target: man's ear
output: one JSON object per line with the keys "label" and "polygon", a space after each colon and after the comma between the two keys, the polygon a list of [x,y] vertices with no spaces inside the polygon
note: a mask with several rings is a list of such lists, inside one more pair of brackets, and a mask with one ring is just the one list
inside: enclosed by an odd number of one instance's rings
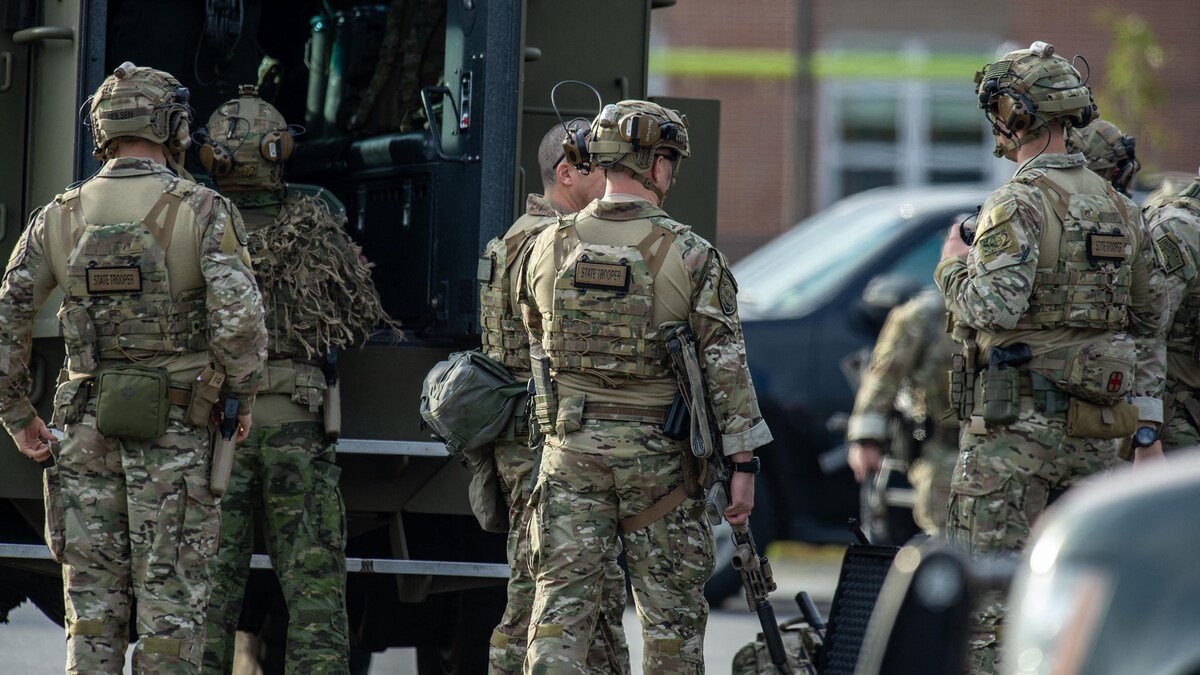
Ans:
{"label": "man's ear", "polygon": [[573,184],[575,177],[571,171],[571,166],[565,162],[560,162],[555,168],[555,176],[558,184],[569,187]]}

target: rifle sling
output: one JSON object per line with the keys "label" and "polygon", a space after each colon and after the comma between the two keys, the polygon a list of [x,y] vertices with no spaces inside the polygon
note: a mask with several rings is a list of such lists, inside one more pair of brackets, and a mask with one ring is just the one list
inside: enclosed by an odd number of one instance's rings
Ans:
{"label": "rifle sling", "polygon": [[643,511],[620,521],[621,533],[628,534],[646,527],[655,522],[684,502],[688,497],[685,487],[681,484],[662,498]]}

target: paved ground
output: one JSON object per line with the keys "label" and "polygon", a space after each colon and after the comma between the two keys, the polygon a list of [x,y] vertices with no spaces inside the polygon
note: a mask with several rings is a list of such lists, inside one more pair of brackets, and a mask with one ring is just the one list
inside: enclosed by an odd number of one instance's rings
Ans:
{"label": "paved ground", "polygon": [[[841,548],[815,548],[792,544],[774,545],[769,552],[779,590],[770,598],[780,620],[799,614],[793,598],[801,590],[807,590],[823,611],[827,612],[836,584],[841,558]],[[0,626],[0,675],[55,675],[63,672],[65,653],[62,630],[31,605],[26,604],[11,613],[9,625]],[[709,672],[716,674],[727,672],[737,650],[754,638],[759,629],[757,617],[748,610],[740,594],[712,612],[706,637],[705,652]],[[412,650],[397,648],[376,656],[372,661],[371,675],[416,675],[415,656]],[[634,674],[640,674],[641,642],[635,613],[630,607],[625,616],[625,627],[629,640]]]}

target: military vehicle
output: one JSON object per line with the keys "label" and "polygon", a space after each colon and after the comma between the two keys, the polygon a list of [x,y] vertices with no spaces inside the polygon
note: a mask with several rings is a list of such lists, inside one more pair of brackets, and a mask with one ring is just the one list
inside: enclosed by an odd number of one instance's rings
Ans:
{"label": "military vehicle", "polygon": [[[2,0],[0,8],[0,238],[10,251],[30,211],[99,169],[78,111],[105,76],[124,60],[169,71],[190,88],[194,131],[220,103],[236,95],[238,84],[261,82],[261,91],[290,121],[305,127],[284,179],[324,187],[345,205],[348,231],[375,264],[374,277],[387,311],[405,324],[402,344],[374,338],[361,350],[347,350],[340,357],[344,423],[338,448],[350,538],[349,606],[353,648],[359,653],[415,645],[421,672],[483,672],[489,634],[504,604],[504,537],[481,533],[469,510],[465,485],[469,476],[418,423],[420,381],[431,365],[457,349],[478,347],[476,262],[485,242],[504,231],[523,208],[525,193],[540,189],[534,148],[558,118],[594,117],[597,97],[582,85],[563,86],[551,102],[551,86],[568,78],[592,84],[605,103],[646,96],[652,9],[674,5],[674,0],[399,0],[389,3],[301,0]],[[5,435],[0,446],[0,617],[27,597],[61,623],[61,575],[43,547],[39,466],[18,454]],[[671,202],[673,215],[711,237],[715,227],[718,103],[657,98],[689,116],[696,147]],[[31,396],[46,420],[63,347],[51,300],[37,320]],[[267,636],[276,635],[286,611],[269,572],[253,574],[241,628]],[[187,165],[200,180],[206,180],[194,156]],[[269,558],[258,555],[254,567],[268,569]]]}

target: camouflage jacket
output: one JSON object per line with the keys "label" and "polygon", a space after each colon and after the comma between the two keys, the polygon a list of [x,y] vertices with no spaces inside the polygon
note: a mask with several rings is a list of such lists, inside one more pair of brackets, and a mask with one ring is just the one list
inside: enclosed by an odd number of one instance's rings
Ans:
{"label": "camouflage jacket", "polygon": [[[982,207],[976,237],[967,258],[953,257],[942,260],[934,274],[948,309],[959,323],[975,331],[982,359],[991,347],[1025,342],[1034,347],[1034,356],[1057,348],[1090,342],[1110,342],[1113,334],[1105,329],[1064,327],[1038,330],[1020,330],[1016,328],[1030,308],[1034,277],[1039,265],[1039,245],[1043,223],[1057,221],[1039,188],[1021,179],[1024,172],[1042,171],[1086,172],[1066,174],[1076,181],[1096,185],[1094,194],[1105,194],[1104,180],[1087,170],[1083,154],[1045,154],[1022,164],[1013,178],[990,195]],[[1122,209],[1134,223],[1131,228],[1133,265],[1125,331],[1139,344],[1139,352],[1146,360],[1139,360],[1132,396],[1141,420],[1162,421],[1161,396],[1165,379],[1165,363],[1154,343],[1161,341],[1165,323],[1166,302],[1162,274],[1137,207],[1130,200],[1114,192]],[[1003,261],[984,260],[980,244],[993,228],[1004,227]]]}
{"label": "camouflage jacket", "polygon": [[[714,411],[726,454],[753,450],[773,440],[760,411],[748,367],[737,305],[737,287],[724,256],[701,237],[682,225],[654,281],[653,320],[657,327],[669,322],[686,321],[697,341],[706,374],[709,401]],[[655,227],[648,218],[666,218],[664,211],[643,200],[627,201],[596,200],[580,211],[574,223],[583,242],[634,247]],[[680,386],[675,379],[607,378],[591,372],[553,372],[560,400],[567,395],[583,393],[590,402],[668,406]],[[522,272],[526,308],[522,311],[531,339],[531,354],[543,353],[543,323],[553,322],[554,285],[558,275],[554,254],[558,229],[545,229],[536,240]]]}
{"label": "camouflage jacket", "polygon": [[[266,348],[262,303],[245,246],[246,235],[238,211],[213,190],[196,186],[182,203],[170,239],[168,262],[175,290],[187,290],[191,282],[206,289],[205,298],[210,320],[209,351],[195,354],[137,355],[139,363],[168,370],[173,380],[188,381],[210,360],[226,368],[226,390],[238,396],[246,412],[261,380]],[[62,195],[35,213],[9,259],[0,291],[0,417],[10,433],[26,427],[37,414],[27,397],[30,390],[29,362],[34,316],[53,289],[67,286],[65,257],[71,249],[62,242],[77,235],[78,224],[61,210]],[[164,191],[183,182],[160,163],[143,158],[119,158],[108,161],[98,174],[81,187],[85,211],[95,224],[137,222]]]}
{"label": "camouflage jacket", "polygon": [[[1158,208],[1148,212],[1147,226],[1165,275],[1165,287],[1169,305],[1169,324],[1165,341],[1167,370],[1166,374],[1168,390],[1188,389],[1193,390],[1200,388],[1200,361],[1197,357],[1197,335],[1200,330],[1200,284],[1197,277],[1200,254],[1200,177],[1172,199],[1168,199]],[[1149,359],[1151,355],[1140,355],[1138,360]]]}
{"label": "camouflage jacket", "polygon": [[[934,424],[947,420],[949,425],[957,426],[957,419],[949,414],[948,372],[952,355],[958,350],[945,332],[945,309],[940,293],[930,288],[891,310],[873,349],[868,367],[856,396],[853,413],[848,424],[847,440],[853,441],[865,440],[884,441],[887,436],[887,421],[894,410],[899,410],[908,418],[918,422],[928,421]],[[905,390],[910,399],[902,404],[897,395]]]}

